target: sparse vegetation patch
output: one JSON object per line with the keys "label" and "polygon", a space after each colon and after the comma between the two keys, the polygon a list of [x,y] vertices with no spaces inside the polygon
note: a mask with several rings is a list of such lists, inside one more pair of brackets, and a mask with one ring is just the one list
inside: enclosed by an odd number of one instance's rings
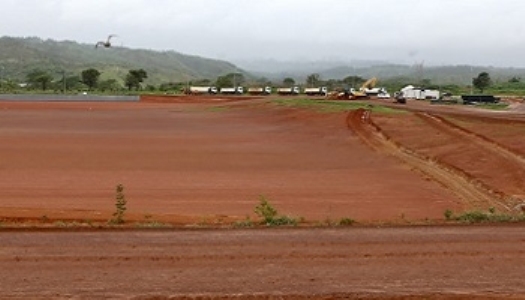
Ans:
{"label": "sparse vegetation patch", "polygon": [[124,187],[122,184],[118,184],[116,188],[116,197],[115,195],[116,200],[115,204],[116,210],[113,214],[113,218],[108,222],[111,224],[122,224],[125,222],[124,219],[124,214],[127,209],[127,201],[125,198],[124,191]]}
{"label": "sparse vegetation patch", "polygon": [[261,224],[269,226],[277,226],[290,225],[294,226],[300,223],[298,219],[283,215],[278,215],[277,211],[269,202],[267,198],[263,194],[259,198],[259,205],[256,206],[254,212],[255,210],[256,215],[262,219]]}
{"label": "sparse vegetation patch", "polygon": [[455,214],[450,210],[447,209],[444,213],[446,220],[451,221],[458,221],[458,222],[471,224],[476,223],[489,223],[512,222],[525,222],[525,214],[518,214],[498,213],[494,208],[490,208],[488,212],[477,210],[470,211],[464,212],[460,214]]}
{"label": "sparse vegetation patch", "polygon": [[340,112],[352,110],[356,110],[360,108],[369,109],[373,112],[384,113],[406,113],[405,111],[394,109],[379,105],[371,105],[363,102],[355,101],[334,101],[330,100],[308,99],[301,98],[297,99],[279,99],[273,100],[273,103],[280,106],[292,107],[301,108],[312,109],[321,112]]}

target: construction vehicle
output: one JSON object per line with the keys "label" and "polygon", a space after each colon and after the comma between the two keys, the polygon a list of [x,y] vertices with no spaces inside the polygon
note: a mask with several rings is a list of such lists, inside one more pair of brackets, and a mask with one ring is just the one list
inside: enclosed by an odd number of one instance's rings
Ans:
{"label": "construction vehicle", "polygon": [[350,99],[365,99],[369,98],[371,94],[375,93],[376,95],[379,94],[379,89],[375,90],[375,86],[377,82],[377,78],[376,77],[372,77],[366,81],[362,84],[358,91],[357,92],[354,88],[350,89]]}
{"label": "construction vehicle", "polygon": [[377,80],[376,76],[371,78],[362,84],[357,92],[354,88],[350,89],[350,94],[349,99],[353,100],[354,99],[390,99],[390,95],[386,89],[382,87],[375,87]]}
{"label": "construction vehicle", "polygon": [[326,99],[331,100],[348,100],[349,98],[349,94],[347,90],[342,91],[338,90],[337,90],[327,93],[326,98]]}
{"label": "construction vehicle", "polygon": [[248,94],[253,95],[268,95],[272,93],[272,88],[268,86],[264,87],[252,87],[248,88]]}
{"label": "construction vehicle", "polygon": [[394,92],[394,97],[395,103],[404,104],[406,104],[406,100],[405,96],[403,92],[396,92],[395,94]]}
{"label": "construction vehicle", "polygon": [[277,93],[280,95],[297,95],[301,92],[300,91],[299,87],[295,86],[293,87],[279,88],[277,89]]}
{"label": "construction vehicle", "polygon": [[197,95],[200,94],[217,94],[217,92],[218,92],[216,87],[206,86],[191,86],[188,88],[184,89],[184,93],[187,94]]}
{"label": "construction vehicle", "polygon": [[327,87],[314,87],[312,88],[305,88],[304,90],[304,94],[311,96],[319,95],[320,96],[326,96],[328,92],[327,89]]}
{"label": "construction vehicle", "polygon": [[220,88],[220,94],[237,94],[237,95],[245,93],[243,87],[237,86],[239,87],[228,87]]}

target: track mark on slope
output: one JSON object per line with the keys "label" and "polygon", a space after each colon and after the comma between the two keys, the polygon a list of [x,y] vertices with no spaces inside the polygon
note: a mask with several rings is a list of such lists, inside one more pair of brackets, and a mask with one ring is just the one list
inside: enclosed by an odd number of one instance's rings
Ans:
{"label": "track mark on slope", "polygon": [[515,163],[525,170],[525,157],[501,144],[483,135],[476,133],[451,122],[438,115],[426,113],[416,113],[416,115],[430,124],[441,130],[443,130],[456,135],[460,135],[465,138],[489,151],[493,152],[495,154]]}
{"label": "track mark on slope", "polygon": [[[417,116],[431,126],[444,133],[449,135],[469,142],[490,153],[491,155],[499,157],[517,168],[517,174],[515,174],[516,180],[522,180],[525,176],[525,157],[524,157],[501,144],[483,135],[476,133],[451,122],[438,115],[427,113],[416,113]],[[506,200],[509,206],[513,207],[523,202],[523,200],[517,198],[500,192]]]}
{"label": "track mark on slope", "polygon": [[508,206],[504,204],[502,200],[504,195],[495,191],[485,184],[464,171],[451,165],[446,164],[436,158],[423,155],[405,147],[391,139],[378,125],[373,122],[370,116],[371,112],[364,109],[360,109],[350,112],[347,116],[347,125],[349,129],[353,130],[360,139],[368,146],[375,150],[394,157],[405,163],[429,177],[451,191],[463,201],[471,207],[478,209],[486,209],[489,207],[494,207],[505,210],[510,210]]}

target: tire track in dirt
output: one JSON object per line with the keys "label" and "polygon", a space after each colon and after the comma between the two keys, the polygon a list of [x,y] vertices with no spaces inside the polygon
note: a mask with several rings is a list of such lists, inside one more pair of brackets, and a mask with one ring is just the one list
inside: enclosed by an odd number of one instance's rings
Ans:
{"label": "tire track in dirt", "polygon": [[[426,122],[426,123],[440,131],[453,137],[459,138],[467,141],[502,159],[507,161],[518,169],[521,169],[520,174],[516,174],[516,177],[522,178],[522,174],[525,172],[525,157],[524,157],[501,144],[487,137],[469,130],[453,123],[438,115],[427,113],[416,113],[416,116]],[[505,198],[507,203],[512,207],[517,205],[523,203],[523,200],[506,194],[500,191],[498,192]]]}
{"label": "tire track in dirt", "polygon": [[[0,238],[3,243],[0,249],[0,299],[222,299],[227,296],[233,299],[320,299],[319,295],[326,295],[325,299],[454,299],[455,295],[461,295],[460,299],[486,299],[477,295],[490,295],[502,299],[510,299],[509,295],[516,295],[515,299],[524,299],[525,287],[521,282],[523,270],[519,261],[525,261],[523,225],[485,225],[470,227],[454,225],[448,226],[321,228],[313,229],[291,228],[220,230],[99,230],[55,230],[51,231],[28,229],[8,231],[0,230]],[[361,296],[342,294],[350,291]]]}
{"label": "tire track in dirt", "polygon": [[416,115],[428,123],[443,131],[465,138],[483,148],[495,154],[515,163],[521,168],[525,169],[525,157],[508,148],[504,145],[485,136],[474,132],[453,123],[438,115],[426,113],[416,113]]}
{"label": "tire track in dirt", "polygon": [[395,141],[389,136],[376,124],[372,121],[370,116],[371,112],[364,109],[358,109],[347,114],[347,126],[367,145],[375,150],[394,157],[429,177],[451,191],[470,207],[477,209],[485,209],[493,207],[507,211],[511,209],[502,202],[504,195],[499,192],[495,191],[485,184],[464,171],[454,166],[445,163],[436,158],[423,155],[403,146]]}

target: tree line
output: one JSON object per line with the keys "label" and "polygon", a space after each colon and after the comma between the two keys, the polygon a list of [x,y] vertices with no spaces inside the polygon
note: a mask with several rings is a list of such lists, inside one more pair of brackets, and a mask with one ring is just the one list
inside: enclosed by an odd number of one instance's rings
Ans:
{"label": "tree line", "polygon": [[[219,77],[214,81],[207,79],[200,79],[183,82],[172,82],[162,83],[158,86],[148,85],[143,86],[144,80],[148,78],[148,73],[143,69],[129,70],[122,80],[113,79],[100,80],[101,72],[94,68],[82,70],[79,75],[66,76],[65,72],[61,73],[62,77],[58,80],[54,80],[52,73],[39,69],[32,70],[26,77],[27,81],[25,88],[45,91],[49,90],[60,91],[82,91],[117,92],[126,90],[131,91],[165,92],[176,93],[181,91],[191,85],[214,86],[218,88],[240,86],[275,86],[290,87],[296,85],[307,87],[314,87],[325,86],[331,91],[343,91],[352,88],[358,89],[367,79],[356,75],[351,75],[341,79],[322,79],[320,74],[314,73],[307,75],[303,83],[298,83],[294,78],[286,77],[280,82],[274,82],[264,77],[247,79],[243,73],[230,73]],[[472,79],[471,87],[458,85],[435,85],[428,79],[422,79],[417,82],[410,78],[389,78],[380,82],[380,86],[392,91],[396,91],[409,84],[429,89],[436,89],[454,94],[472,93],[474,88],[481,93],[492,87],[493,91],[499,92],[525,90],[525,86],[519,77],[513,77],[506,83],[494,83],[487,72],[481,72],[478,76]],[[2,90],[13,90],[17,89],[14,83],[5,80],[0,82]]]}
{"label": "tree line", "polygon": [[[29,89],[40,89],[45,92],[49,89],[67,91],[79,91],[84,90],[91,91],[95,90],[102,91],[119,91],[124,88],[117,79],[112,79],[100,80],[101,72],[93,68],[83,70],[79,75],[66,76],[66,72],[62,72],[62,77],[58,80],[54,80],[52,73],[41,69],[36,69],[27,74],[25,86]],[[134,90],[139,90],[143,87],[141,85],[148,76],[147,72],[141,68],[137,70],[129,70],[123,81],[125,86],[129,91]],[[3,89],[15,89],[14,83],[6,81],[3,85],[8,85]]]}

